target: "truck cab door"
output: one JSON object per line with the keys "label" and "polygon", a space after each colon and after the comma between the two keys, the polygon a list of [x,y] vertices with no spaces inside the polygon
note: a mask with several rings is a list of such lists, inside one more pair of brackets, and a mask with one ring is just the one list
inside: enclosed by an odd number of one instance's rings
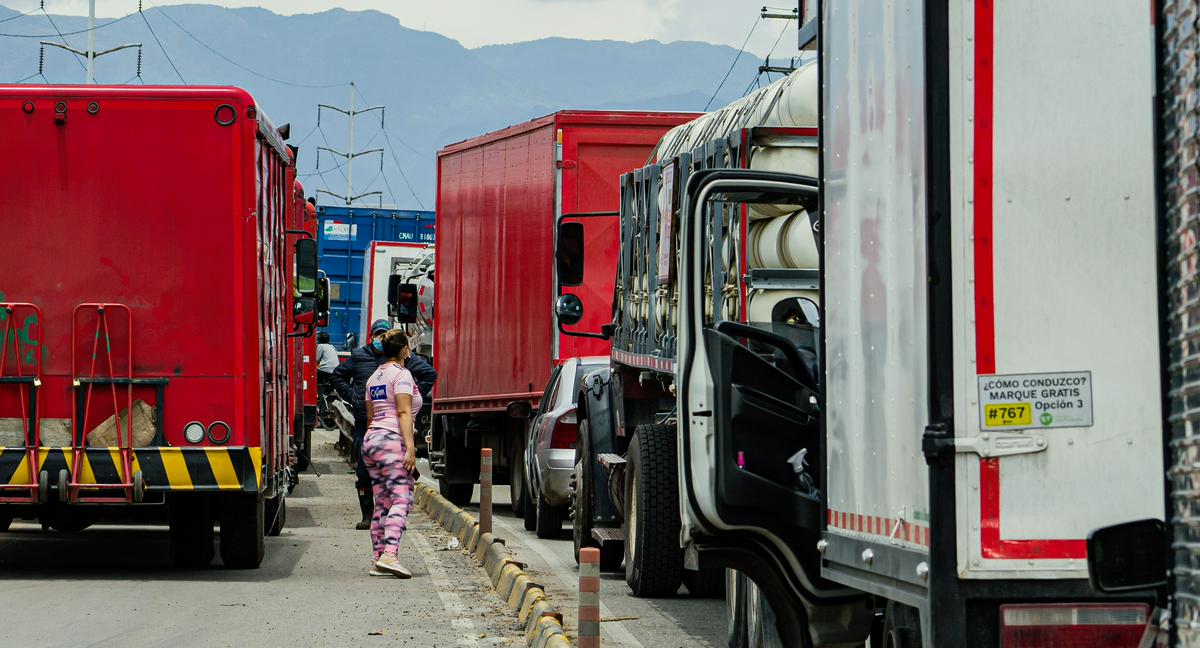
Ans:
{"label": "truck cab door", "polygon": [[[758,203],[815,211],[816,179],[786,174],[733,170],[697,172],[689,181],[681,233],[680,282],[681,310],[677,407],[679,416],[681,507],[685,539],[690,537],[703,556],[706,547],[746,552],[754,563],[771,566],[757,573],[739,563],[771,597],[770,575],[780,577],[792,595],[808,601],[848,595],[847,591],[820,579],[816,547],[821,527],[821,450],[819,379],[819,310],[796,297],[796,311],[782,321],[754,322],[724,315],[712,296],[730,284],[728,275],[735,272],[733,283],[744,288],[754,271],[742,277],[736,263],[730,265],[712,242],[739,228],[745,206]],[[775,285],[796,288],[804,273],[774,274]]]}

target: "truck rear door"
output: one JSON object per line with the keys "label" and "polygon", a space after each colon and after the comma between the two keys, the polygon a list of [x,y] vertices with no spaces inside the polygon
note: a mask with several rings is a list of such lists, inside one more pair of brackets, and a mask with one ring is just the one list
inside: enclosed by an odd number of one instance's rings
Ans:
{"label": "truck rear door", "polygon": [[1096,3],[1078,0],[1053,3],[951,2],[951,98],[951,132],[962,134],[951,138],[954,322],[959,573],[968,578],[1084,578],[1085,538],[1096,527],[1127,520],[1163,516],[1163,470],[1154,167],[1154,36],[1152,8],[1146,3]]}

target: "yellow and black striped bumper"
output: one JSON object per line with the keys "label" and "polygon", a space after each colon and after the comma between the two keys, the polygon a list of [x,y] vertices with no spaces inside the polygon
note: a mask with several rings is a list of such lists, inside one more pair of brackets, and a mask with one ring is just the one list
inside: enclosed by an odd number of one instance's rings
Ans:
{"label": "yellow and black striped bumper", "polygon": [[[141,471],[148,491],[235,491],[258,492],[262,485],[262,449],[255,447],[186,447],[152,447],[134,449],[133,472]],[[121,484],[121,454],[118,448],[86,448],[80,473],[71,480],[84,484]],[[2,447],[0,451],[0,484],[19,485],[30,484],[28,455],[24,447]],[[71,448],[43,448],[39,448],[39,472],[47,470],[53,483],[61,469],[71,470],[75,451]]]}

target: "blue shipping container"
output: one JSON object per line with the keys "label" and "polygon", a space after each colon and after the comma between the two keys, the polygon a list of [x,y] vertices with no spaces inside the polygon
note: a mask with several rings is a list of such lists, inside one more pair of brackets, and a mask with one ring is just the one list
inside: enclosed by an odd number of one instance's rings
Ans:
{"label": "blue shipping container", "polygon": [[337,206],[318,206],[318,244],[319,266],[330,280],[330,316],[327,330],[334,345],[340,349],[347,333],[360,331],[361,303],[364,257],[365,251],[372,241],[435,243],[435,213],[431,211],[384,209]]}

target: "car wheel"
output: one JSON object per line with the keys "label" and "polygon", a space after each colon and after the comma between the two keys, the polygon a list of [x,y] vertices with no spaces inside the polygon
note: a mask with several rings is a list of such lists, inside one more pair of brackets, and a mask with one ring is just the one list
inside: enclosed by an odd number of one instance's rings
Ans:
{"label": "car wheel", "polygon": [[535,529],[537,537],[543,539],[559,539],[562,535],[562,527],[565,516],[564,507],[558,507],[550,505],[543,496],[538,496],[537,504],[536,525]]}
{"label": "car wheel", "polygon": [[513,515],[517,517],[523,517],[526,503],[525,470],[525,458],[526,440],[513,444],[509,459],[509,492]]}

